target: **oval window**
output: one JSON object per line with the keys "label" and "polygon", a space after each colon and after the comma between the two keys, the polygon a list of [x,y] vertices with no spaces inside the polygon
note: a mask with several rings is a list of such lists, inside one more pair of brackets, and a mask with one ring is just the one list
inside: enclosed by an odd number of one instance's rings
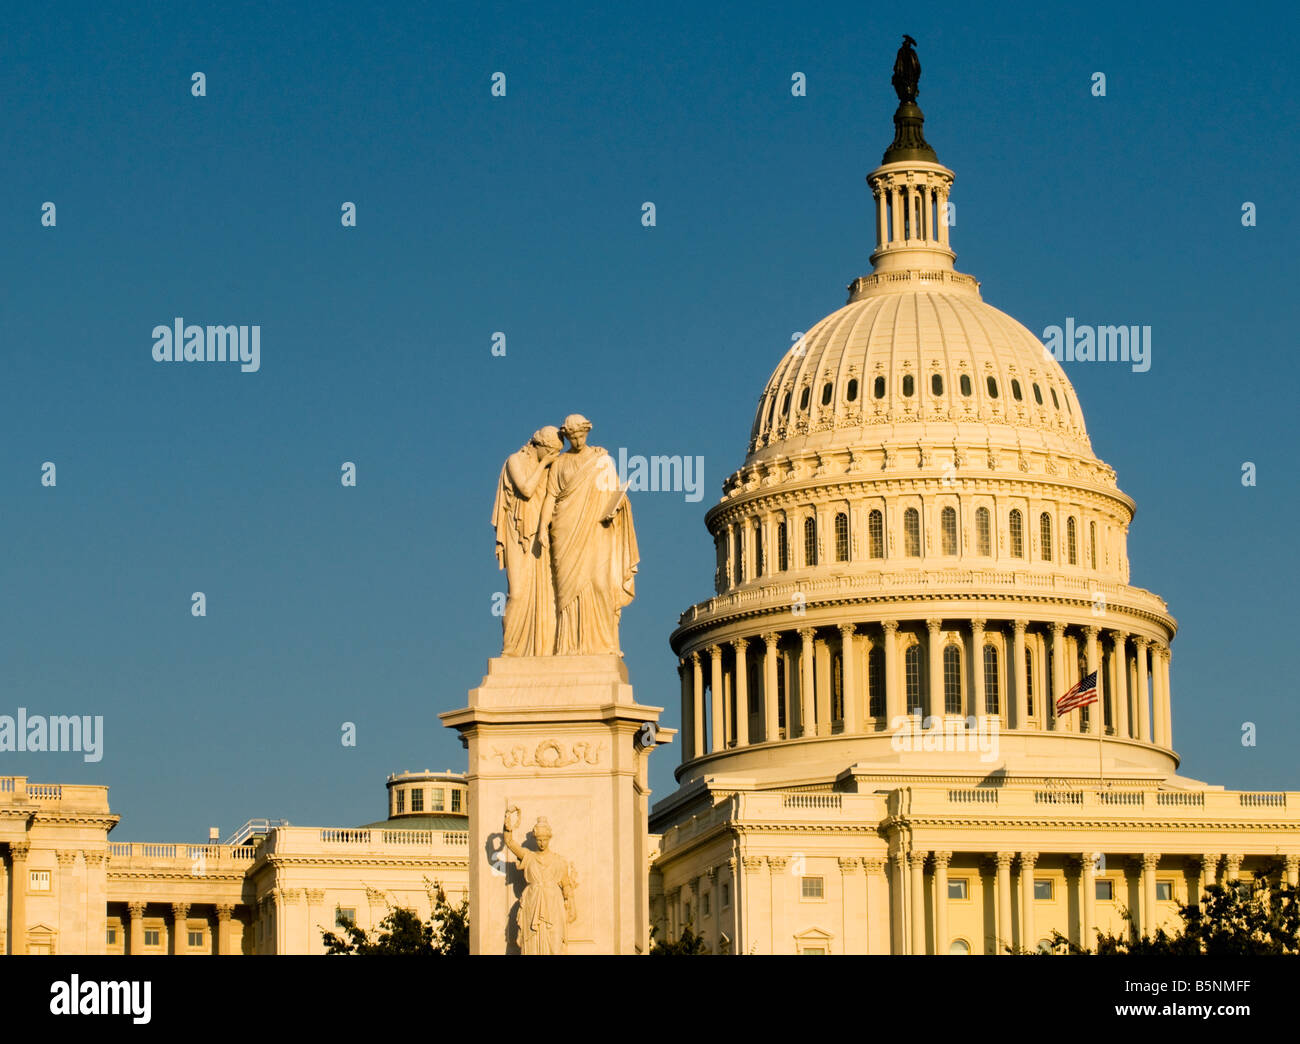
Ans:
{"label": "oval window", "polygon": [[790,392],[787,392],[784,397],[782,408],[782,414],[784,415],[788,414],[790,406],[791,396]]}
{"label": "oval window", "polygon": [[829,381],[824,385],[821,397],[821,404],[824,406],[830,404],[832,396],[833,388],[831,383]]}
{"label": "oval window", "polygon": [[1043,400],[1039,384],[1033,383],[1032,388],[1035,400],[1038,405],[1043,405]]}
{"label": "oval window", "polygon": [[1054,407],[1059,410],[1059,403],[1058,398],[1056,392],[1054,388],[1050,389],[1050,391]]}
{"label": "oval window", "polygon": [[876,399],[880,399],[885,396],[886,384],[884,377],[879,376],[874,379],[874,395]]}
{"label": "oval window", "polygon": [[846,394],[847,401],[852,402],[856,400],[858,393],[858,380],[855,378],[849,381],[847,385]]}
{"label": "oval window", "polygon": [[960,389],[963,396],[969,397],[972,393],[972,384],[969,375],[963,373],[960,377]]}
{"label": "oval window", "polygon": [[1023,397],[1022,394],[1021,387],[1017,379],[1012,379],[1011,386],[1013,397],[1016,401],[1021,401]]}
{"label": "oval window", "polygon": [[998,390],[996,382],[994,378],[991,376],[987,378],[987,386],[989,397],[996,399],[998,396]]}
{"label": "oval window", "polygon": [[808,409],[810,398],[810,389],[806,386],[802,391],[799,406],[800,411]]}
{"label": "oval window", "polygon": [[937,396],[941,396],[943,393],[943,377],[937,373],[932,376],[932,393]]}
{"label": "oval window", "polygon": [[902,384],[902,392],[905,397],[911,397],[914,392],[914,377],[909,374],[903,377]]}

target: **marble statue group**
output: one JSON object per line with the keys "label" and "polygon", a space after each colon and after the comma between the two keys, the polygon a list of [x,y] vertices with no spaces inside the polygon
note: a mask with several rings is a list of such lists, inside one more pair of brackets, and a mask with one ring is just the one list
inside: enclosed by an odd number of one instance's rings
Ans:
{"label": "marble statue group", "polygon": [[493,513],[498,563],[507,573],[508,589],[504,617],[503,656],[619,654],[618,623],[622,608],[632,601],[639,557],[630,506],[613,460],[606,450],[586,443],[592,424],[582,415],[572,414],[559,427],[547,426],[537,430],[527,444],[509,457],[502,468]]}

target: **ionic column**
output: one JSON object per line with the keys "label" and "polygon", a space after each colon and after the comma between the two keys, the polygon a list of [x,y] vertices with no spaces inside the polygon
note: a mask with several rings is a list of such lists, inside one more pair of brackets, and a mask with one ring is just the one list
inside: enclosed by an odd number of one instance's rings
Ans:
{"label": "ionic column", "polygon": [[683,760],[687,760],[692,756],[694,745],[694,738],[692,734],[693,718],[693,697],[690,666],[686,658],[679,658],[679,674],[681,693],[681,717]]}
{"label": "ionic column", "polygon": [[1008,728],[1013,729],[1020,727],[1021,715],[1029,716],[1027,693],[1028,683],[1026,670],[1025,639],[1028,620],[1014,620],[1013,627],[1014,695],[1009,698],[1008,717]]}
{"label": "ionic column", "polygon": [[[1086,662],[1087,672],[1091,673],[1098,670],[1098,628],[1094,626],[1086,626],[1084,630],[1086,641]],[[1097,678],[1098,702],[1089,707],[1089,733],[1095,736],[1102,732],[1104,712],[1101,696],[1103,689],[1100,678]]]}
{"label": "ionic column", "polygon": [[1052,667],[1051,690],[1047,695],[1052,707],[1054,731],[1062,731],[1065,727],[1065,716],[1055,712],[1056,701],[1066,690],[1065,677],[1065,658],[1064,623],[1054,623],[1051,628],[1052,634],[1051,652],[1052,656]]}
{"label": "ionic column", "polygon": [[172,947],[171,951],[173,955],[180,955],[187,952],[187,935],[186,920],[190,907],[187,903],[171,903],[173,923],[172,930]]}
{"label": "ionic column", "polygon": [[861,731],[863,718],[861,704],[861,698],[856,679],[855,625],[839,625],[841,640],[841,651],[844,727],[844,733],[850,736]]}
{"label": "ionic column", "polygon": [[725,731],[723,701],[722,664],[722,649],[715,644],[708,647],[710,657],[711,679],[711,705],[710,709],[711,719],[709,729],[710,742],[709,747],[711,752],[721,751],[725,745]]}
{"label": "ionic column", "polygon": [[927,953],[926,940],[926,925],[924,893],[924,867],[928,852],[914,850],[909,857],[911,876],[911,917],[912,921],[911,942],[911,953],[922,956]]}
{"label": "ionic column", "polygon": [[1168,646],[1161,644],[1154,649],[1155,715],[1157,734],[1156,742],[1161,747],[1172,748],[1171,713],[1171,703],[1169,678],[1170,650]]}
{"label": "ionic column", "polygon": [[1034,910],[1034,875],[1038,852],[1021,852],[1020,857],[1021,893],[1021,949],[1031,953],[1036,952],[1037,944]]}
{"label": "ionic column", "polygon": [[928,654],[930,689],[929,712],[938,722],[946,712],[943,685],[943,676],[941,656],[940,634],[942,625],[942,619],[926,619],[928,634]]}
{"label": "ionic column", "polygon": [[1081,886],[1083,894],[1081,907],[1083,922],[1081,929],[1081,945],[1084,949],[1091,950],[1097,945],[1096,905],[1096,873],[1097,857],[1095,853],[1086,852],[1082,855]]}
{"label": "ionic column", "polygon": [[705,711],[703,695],[702,673],[699,652],[691,652],[688,658],[691,665],[692,706],[691,729],[691,756],[697,758],[703,755],[705,742]]}
{"label": "ionic column", "polygon": [[230,935],[230,927],[234,906],[230,904],[220,904],[215,907],[216,915],[216,922],[214,930],[216,944],[215,948],[217,955],[227,955],[235,952]]}
{"label": "ionic column", "polygon": [[12,867],[11,884],[11,905],[12,927],[10,938],[9,953],[16,955],[27,954],[27,931],[26,896],[29,885],[28,859],[30,851],[30,842],[11,842],[9,846]]}
{"label": "ionic column", "polygon": [[1116,736],[1129,739],[1129,726],[1126,657],[1126,635],[1120,631],[1111,631],[1111,686],[1114,699],[1114,721]]}
{"label": "ionic column", "polygon": [[973,650],[971,658],[972,674],[972,684],[971,688],[973,708],[972,713],[976,719],[986,717],[983,659],[984,630],[986,621],[982,619],[971,619],[971,625]]}
{"label": "ionic column", "polygon": [[747,639],[738,638],[733,643],[735,662],[735,729],[737,746],[744,746],[749,744],[749,717],[748,676],[746,659]]}
{"label": "ionic column", "polygon": [[1138,636],[1134,641],[1136,651],[1137,669],[1137,705],[1139,728],[1139,739],[1148,743],[1152,742],[1150,703],[1148,688],[1148,676],[1147,657],[1149,640]]}
{"label": "ionic column", "polygon": [[1160,856],[1156,853],[1144,853],[1141,858],[1142,909],[1140,918],[1143,936],[1153,936],[1156,926],[1156,869]]}
{"label": "ionic column", "polygon": [[884,664],[887,728],[893,728],[896,720],[904,715],[902,692],[897,667],[897,638],[898,622],[894,620],[884,620],[882,624],[884,635]]}
{"label": "ionic column", "polygon": [[1012,936],[1011,886],[1010,871],[1013,854],[1009,852],[998,852],[995,857],[996,867],[998,942],[998,953],[1002,952],[1002,947],[1015,945]]}
{"label": "ionic column", "polygon": [[799,695],[800,717],[800,736],[814,735],[815,731],[813,718],[814,678],[814,628],[803,628],[798,631],[802,643],[800,658],[800,691]]}
{"label": "ionic column", "polygon": [[936,851],[933,856],[934,874],[933,880],[935,937],[934,952],[938,955],[945,955],[949,952],[948,929],[948,869],[952,853],[948,851]]}
{"label": "ionic column", "polygon": [[770,633],[763,636],[766,648],[764,667],[764,688],[763,692],[765,723],[764,741],[771,742],[777,740],[779,736],[778,695],[778,652],[779,634]]}

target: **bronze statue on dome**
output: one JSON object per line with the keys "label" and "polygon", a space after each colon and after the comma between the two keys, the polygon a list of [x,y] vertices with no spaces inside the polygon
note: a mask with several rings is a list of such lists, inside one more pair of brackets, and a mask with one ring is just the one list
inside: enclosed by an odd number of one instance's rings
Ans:
{"label": "bronze statue on dome", "polygon": [[915,50],[916,41],[909,35],[904,34],[902,45],[897,53],[892,79],[892,83],[900,102],[913,102],[917,98],[921,68],[918,56]]}

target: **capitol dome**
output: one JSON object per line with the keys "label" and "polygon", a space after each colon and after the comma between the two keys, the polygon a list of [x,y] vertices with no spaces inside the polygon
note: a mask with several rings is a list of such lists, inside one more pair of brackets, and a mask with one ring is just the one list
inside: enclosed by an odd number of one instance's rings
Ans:
{"label": "capitol dome", "polygon": [[[1168,648],[1177,627],[1162,598],[1130,584],[1126,540],[1136,507],[1091,448],[1080,402],[1062,367],[1024,325],[983,301],[978,280],[955,269],[947,216],[953,177],[923,137],[921,109],[907,101],[895,113],[895,140],[870,175],[876,233],[871,272],[852,281],[846,305],[813,325],[782,357],[759,395],[745,459],[704,519],[717,549],[713,596],[687,609],[672,637],[682,682],[683,759],[676,776],[684,785],[723,773],[758,788],[839,788],[847,778],[884,779],[1101,772],[1126,778],[1163,779],[1178,766],[1172,747]],[[1095,672],[1097,702],[1060,712],[1056,701]],[[998,734],[994,763],[973,739]]]}

